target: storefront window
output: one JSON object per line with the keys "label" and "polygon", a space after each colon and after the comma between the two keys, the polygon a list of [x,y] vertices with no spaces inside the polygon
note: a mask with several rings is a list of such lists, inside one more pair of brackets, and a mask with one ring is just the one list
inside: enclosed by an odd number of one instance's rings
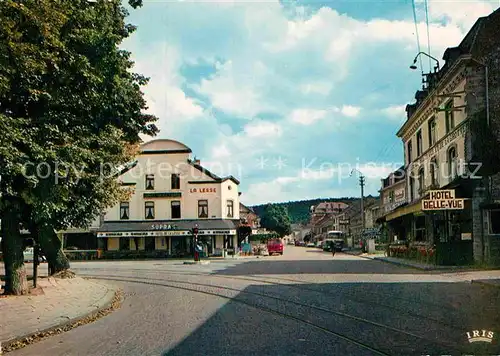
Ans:
{"label": "storefront window", "polygon": [[130,250],[130,241],[129,237],[120,237],[119,242],[119,250],[123,251],[127,251]]}
{"label": "storefront window", "polygon": [[418,216],[416,217],[415,228],[415,233],[416,231],[415,240],[418,241],[426,241],[426,237],[425,220],[425,216]]}
{"label": "storefront window", "polygon": [[491,210],[490,213],[490,233],[493,234],[500,234],[500,210]]}

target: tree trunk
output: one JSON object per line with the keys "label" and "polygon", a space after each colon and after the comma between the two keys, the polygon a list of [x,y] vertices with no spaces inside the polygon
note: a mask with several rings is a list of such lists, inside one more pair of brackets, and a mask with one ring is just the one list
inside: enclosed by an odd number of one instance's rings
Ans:
{"label": "tree trunk", "polygon": [[57,235],[52,226],[43,224],[45,225],[37,225],[35,228],[37,238],[41,248],[47,259],[49,266],[49,274],[52,275],[59,272],[66,270],[70,268],[70,264],[68,259],[64,253],[62,249],[62,244],[61,240]]}
{"label": "tree trunk", "polygon": [[27,294],[29,290],[28,286],[26,270],[24,265],[23,242],[19,227],[20,225],[20,220],[15,211],[5,211],[2,217],[1,226],[2,224],[2,249],[4,258],[5,272],[5,294],[18,295],[22,295]]}

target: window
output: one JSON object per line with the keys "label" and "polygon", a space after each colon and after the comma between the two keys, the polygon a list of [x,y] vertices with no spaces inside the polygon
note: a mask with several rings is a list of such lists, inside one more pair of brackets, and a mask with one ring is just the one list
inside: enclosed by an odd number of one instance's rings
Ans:
{"label": "window", "polygon": [[430,171],[431,175],[432,185],[436,187],[439,186],[439,168],[438,163],[436,158],[435,158],[431,160],[430,165]]}
{"label": "window", "polygon": [[490,233],[493,234],[500,234],[500,210],[491,210],[490,213]]}
{"label": "window", "polygon": [[150,201],[146,201],[148,202],[145,202],[145,219],[153,219],[155,218],[154,207],[154,202]]}
{"label": "window", "polygon": [[414,187],[415,183],[414,185],[414,178],[412,177],[410,177],[409,180],[410,199],[410,202],[413,201],[415,196],[414,195],[414,189],[415,191]]}
{"label": "window", "polygon": [[171,204],[171,218],[174,219],[180,219],[181,217],[181,205],[180,201],[172,201]]}
{"label": "window", "polygon": [[201,218],[208,218],[208,201],[206,200],[199,200],[198,203],[198,217]]}
{"label": "window", "polygon": [[416,135],[417,145],[417,157],[418,157],[423,153],[422,136],[422,132],[423,131],[419,130]]}
{"label": "window", "polygon": [[233,202],[232,200],[228,200],[227,203],[227,217],[233,217],[234,213],[233,215],[234,207]]}
{"label": "window", "polygon": [[128,237],[120,237],[119,240],[119,250],[122,251],[126,251],[130,250],[130,238]]}
{"label": "window", "polygon": [[457,171],[457,156],[456,149],[457,148],[453,147],[448,150],[448,171],[450,180],[452,180],[456,178],[458,174]]}
{"label": "window", "polygon": [[390,191],[389,194],[389,199],[390,203],[394,203],[395,197],[395,193],[394,191]]}
{"label": "window", "polygon": [[172,174],[171,177],[171,189],[180,189],[180,175],[178,174]]}
{"label": "window", "polygon": [[423,194],[425,187],[425,175],[424,168],[421,168],[418,173],[419,192],[419,195],[423,195]]}
{"label": "window", "polygon": [[407,145],[408,161],[408,163],[411,163],[412,161],[412,141],[410,140]]}
{"label": "window", "polygon": [[455,128],[455,121],[453,107],[453,100],[450,100],[445,106],[445,113],[446,129],[446,133],[448,133]]}
{"label": "window", "polygon": [[146,176],[145,185],[145,189],[148,190],[154,190],[154,174],[149,174],[147,175]]}
{"label": "window", "polygon": [[129,202],[121,202],[120,205],[120,219],[127,220],[125,219],[129,219],[130,215],[129,210]]}
{"label": "window", "polygon": [[436,142],[436,122],[435,118],[433,118],[428,122],[429,136],[429,147],[432,147]]}

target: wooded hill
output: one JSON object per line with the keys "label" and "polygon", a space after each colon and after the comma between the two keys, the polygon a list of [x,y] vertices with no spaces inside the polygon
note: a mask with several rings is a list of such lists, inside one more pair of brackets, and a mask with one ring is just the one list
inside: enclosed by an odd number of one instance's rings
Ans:
{"label": "wooded hill", "polygon": [[[358,200],[360,198],[346,197],[341,198],[320,198],[307,200],[297,201],[284,202],[280,203],[273,203],[273,204],[282,206],[286,207],[292,224],[305,223],[309,222],[310,214],[310,207],[317,205],[322,202],[345,202],[346,204],[350,204],[350,202]],[[255,213],[261,217],[263,216],[264,208],[267,204],[263,204],[252,206],[252,208],[255,212]]]}

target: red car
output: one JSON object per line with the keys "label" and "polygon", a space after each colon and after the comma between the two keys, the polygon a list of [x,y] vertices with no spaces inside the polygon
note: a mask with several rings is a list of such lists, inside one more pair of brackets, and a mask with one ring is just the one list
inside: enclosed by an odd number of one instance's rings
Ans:
{"label": "red car", "polygon": [[278,239],[274,240],[269,240],[267,244],[267,248],[269,253],[269,255],[276,254],[277,254],[283,255],[283,246],[284,248],[282,241]]}

